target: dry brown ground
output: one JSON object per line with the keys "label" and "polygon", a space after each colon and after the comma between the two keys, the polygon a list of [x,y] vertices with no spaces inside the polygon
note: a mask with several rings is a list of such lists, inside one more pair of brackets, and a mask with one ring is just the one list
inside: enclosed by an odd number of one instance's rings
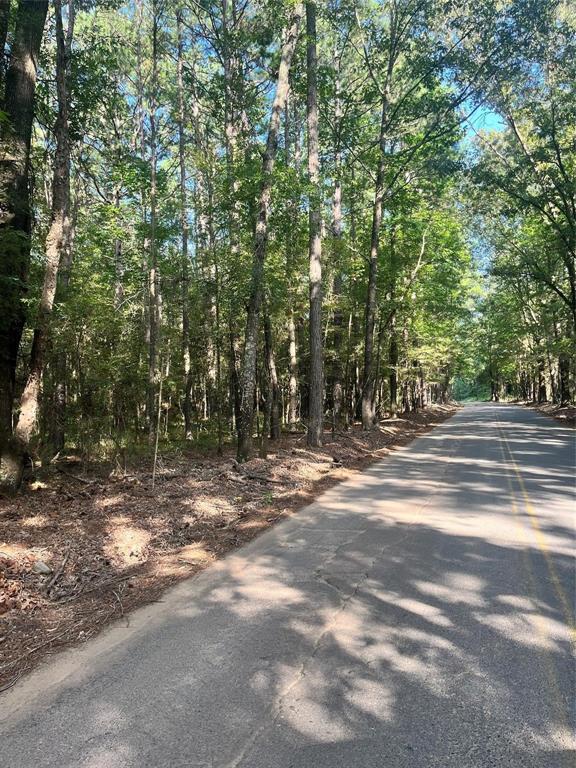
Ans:
{"label": "dry brown ground", "polygon": [[[68,464],[42,472],[13,499],[0,501],[0,693],[58,648],[86,641],[110,622],[121,617],[128,623],[131,609],[158,599],[168,585],[193,575],[278,520],[304,506],[329,486],[341,481],[450,416],[456,408],[445,406],[382,423],[377,430],[365,434],[357,428],[334,436],[327,433],[323,449],[307,449],[304,436],[286,436],[271,446],[268,460],[256,459],[240,467],[234,464],[232,449],[223,457],[187,455],[162,459],[154,490],[151,486],[150,464],[134,466],[120,476],[108,466],[80,467]],[[50,567],[50,574],[37,573],[42,563]]]}
{"label": "dry brown ground", "polygon": [[548,403],[537,404],[530,402],[522,402],[521,404],[533,409],[543,414],[551,417],[564,424],[572,427],[576,426],[576,407],[572,405],[562,407],[556,404]]}

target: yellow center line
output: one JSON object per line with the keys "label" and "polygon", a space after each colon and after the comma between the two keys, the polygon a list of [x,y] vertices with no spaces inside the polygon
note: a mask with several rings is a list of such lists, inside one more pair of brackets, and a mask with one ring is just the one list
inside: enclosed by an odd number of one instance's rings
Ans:
{"label": "yellow center line", "polygon": [[[517,499],[507,461],[505,450],[505,440],[502,430],[498,424],[498,430],[500,437],[500,447],[503,459],[503,464],[508,486],[513,517],[523,545],[522,552],[522,558],[529,584],[529,590],[534,611],[533,617],[535,630],[545,646],[550,641],[546,620],[539,610],[537,603],[539,591],[529,552],[530,542],[527,536],[526,527],[521,523],[522,517],[518,506]],[[557,719],[569,734],[572,730],[569,721],[569,717],[565,708],[565,700],[560,687],[557,671],[552,656],[543,650],[542,657],[547,678],[549,683]]]}
{"label": "yellow center line", "polygon": [[504,431],[500,428],[502,443],[515,474],[523,497],[525,509],[535,534],[537,544],[545,560],[552,584],[559,600],[566,620],[570,628],[574,640],[576,640],[576,624],[571,606],[558,575],[553,558],[547,544],[546,538],[540,526],[539,520],[530,500],[522,475],[513,455]]}

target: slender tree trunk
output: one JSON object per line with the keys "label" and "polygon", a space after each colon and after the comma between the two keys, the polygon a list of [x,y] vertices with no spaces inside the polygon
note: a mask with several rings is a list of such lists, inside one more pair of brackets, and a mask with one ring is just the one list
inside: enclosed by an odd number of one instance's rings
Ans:
{"label": "slender tree trunk", "polygon": [[552,402],[556,402],[557,398],[556,382],[552,362],[550,351],[547,343],[547,361],[548,375],[550,383],[551,395]]}
{"label": "slender tree trunk", "polygon": [[343,382],[343,372],[344,368],[343,361],[344,352],[343,345],[343,328],[344,318],[340,303],[342,299],[342,278],[340,274],[336,274],[334,282],[334,300],[336,305],[333,317],[333,353],[334,357],[332,365],[332,427],[333,431],[340,428],[341,424],[344,395]]}
{"label": "slender tree trunk", "polygon": [[321,207],[321,196],[319,180],[319,142],[317,85],[316,2],[306,2],[307,55],[307,116],[308,138],[308,169],[310,185],[309,216],[309,276],[310,298],[309,325],[310,347],[309,416],[307,438],[307,444],[314,447],[322,445],[324,399],[322,322]]}
{"label": "slender tree trunk", "polygon": [[[68,365],[69,351],[61,345],[56,352],[53,366],[55,383],[50,443],[55,453],[64,449],[66,437],[66,414],[68,399]],[[80,194],[77,190],[71,218],[67,244],[61,256],[58,279],[57,297],[64,302],[67,297],[72,265],[75,235],[80,203]]]}
{"label": "slender tree trunk", "polygon": [[[137,128],[134,134],[134,151],[139,152],[141,164],[147,163],[147,133],[146,126],[145,81],[143,69],[144,58],[142,48],[142,42],[145,38],[147,31],[144,26],[144,6],[145,0],[136,0],[136,77],[137,99],[136,106]],[[142,363],[142,357],[150,348],[150,292],[149,288],[150,248],[150,238],[148,216],[148,185],[143,182],[140,188],[141,222],[144,234],[143,238],[141,258],[142,280],[142,292],[141,317],[143,333],[143,346],[138,346],[138,368]],[[148,439],[154,432],[154,426],[153,413],[156,405],[151,404],[151,395],[150,388],[147,381],[146,402],[144,413],[144,427],[148,434]]]}
{"label": "slender tree trunk", "polygon": [[[209,274],[211,259],[208,243],[211,226],[210,218],[212,214],[210,184],[208,179],[209,169],[206,162],[196,169],[194,190],[195,232],[195,262],[198,266],[197,273],[200,283],[202,311],[205,316],[212,310],[205,285],[211,280]],[[198,360],[198,386],[195,400],[196,418],[197,425],[196,434],[199,435],[200,421],[207,419],[207,396],[209,369],[213,355],[213,350],[211,346],[211,336],[208,321],[204,325],[201,341],[206,352],[202,360]],[[194,93],[193,115],[194,139],[195,148],[197,153],[203,153],[206,158],[211,157],[211,148],[208,142],[208,138],[203,130],[201,125],[197,98]]]}
{"label": "slender tree trunk", "polygon": [[374,398],[375,378],[374,373],[374,335],[377,311],[377,284],[380,232],[383,210],[384,180],[385,164],[385,148],[388,102],[388,97],[386,91],[382,101],[379,143],[379,156],[372,213],[372,218],[368,282],[365,315],[364,362],[364,377],[362,392],[362,426],[364,430],[370,430],[374,425],[375,421]]}
{"label": "slender tree trunk", "polygon": [[0,490],[3,486],[5,474],[10,487],[14,481],[14,474],[19,472],[20,462],[17,446],[12,440],[12,410],[15,393],[15,380],[18,351],[25,320],[24,298],[26,290],[30,253],[31,222],[29,181],[31,136],[34,113],[34,99],[38,59],[48,7],[48,0],[19,0],[16,12],[15,31],[8,68],[6,73],[2,107],[6,118],[0,122],[0,249],[2,256],[0,267]]}
{"label": "slender tree trunk", "polygon": [[559,383],[560,405],[565,406],[569,405],[571,400],[570,383],[570,357],[565,353],[560,353],[558,360],[558,375]]}
{"label": "slender tree trunk", "polygon": [[297,41],[304,9],[302,3],[298,3],[294,9],[289,27],[285,32],[282,45],[275,97],[273,101],[268,131],[266,147],[262,161],[262,179],[258,203],[258,211],[254,244],[250,295],[248,307],[241,381],[241,400],[240,417],[238,425],[238,461],[245,461],[250,458],[252,445],[252,434],[256,380],[256,363],[260,309],[263,295],[263,274],[268,238],[268,222],[273,168],[276,155],[281,111],[286,99],[290,67]]}
{"label": "slender tree trunk", "polygon": [[419,379],[419,389],[420,393],[419,406],[421,408],[426,408],[428,404],[427,395],[427,388],[422,365],[419,362],[419,369],[418,373]]}
{"label": "slender tree trunk", "polygon": [[396,38],[398,32],[396,15],[392,11],[390,22],[390,41],[388,53],[388,61],[385,79],[382,91],[381,117],[378,141],[379,148],[375,187],[372,210],[372,220],[370,242],[369,271],[365,313],[364,346],[364,365],[362,395],[362,426],[364,430],[372,429],[375,421],[374,396],[375,392],[374,349],[374,335],[377,310],[377,286],[380,233],[383,211],[383,203],[385,191],[386,145],[392,76],[397,55]]}
{"label": "slender tree trunk", "polygon": [[0,0],[0,108],[3,108],[4,100],[5,68],[4,54],[8,31],[9,25],[11,0]]}
{"label": "slender tree trunk", "polygon": [[157,166],[158,160],[157,137],[157,100],[158,78],[158,47],[159,15],[158,0],[152,0],[152,56],[151,93],[149,116],[150,132],[150,220],[148,269],[149,325],[148,395],[149,432],[148,436],[149,444],[154,445],[160,414],[158,399],[158,390],[161,376],[160,361],[161,305],[158,259],[157,214],[158,197],[157,192]]}
{"label": "slender tree trunk", "polygon": [[[408,331],[406,323],[406,317],[404,317],[401,339],[402,337],[402,352],[401,367],[403,372],[406,371],[408,364],[406,357],[407,353],[408,339]],[[406,372],[402,377],[401,385],[402,395],[402,412],[409,412],[409,388],[408,373]],[[397,377],[400,382],[400,377],[397,373]]]}
{"label": "slender tree trunk", "polygon": [[377,340],[376,351],[376,356],[374,365],[375,375],[375,382],[377,382],[377,386],[375,388],[375,413],[378,413],[378,406],[381,402],[382,387],[380,386],[381,378],[380,374],[381,370],[382,350],[385,332],[388,328],[388,321],[385,322],[381,316],[378,322],[378,332],[376,335]]}
{"label": "slender tree trunk", "polygon": [[269,372],[266,369],[264,373],[263,390],[264,409],[263,412],[263,425],[261,435],[259,435],[260,440],[259,457],[263,459],[266,459],[268,455],[268,446],[271,424],[272,405],[271,384],[269,376]]}
{"label": "slender tree trunk", "polygon": [[216,400],[215,404],[216,408],[217,428],[217,454],[222,455],[223,449],[222,388],[221,340],[220,303],[220,277],[216,253],[215,244],[213,241],[212,249],[214,256],[215,294],[215,353],[216,375],[215,386],[216,384]]}
{"label": "slender tree trunk", "polygon": [[264,331],[264,351],[265,365],[263,371],[264,420],[260,443],[260,449],[259,454],[260,458],[267,458],[268,445],[269,437],[271,436],[275,394],[274,390],[273,375],[275,375],[275,369],[272,351],[272,347],[271,324],[268,312],[265,310],[263,319]]}
{"label": "slender tree trunk", "polygon": [[342,411],[344,399],[343,380],[343,327],[344,319],[341,305],[342,295],[342,276],[340,264],[341,257],[343,226],[342,218],[341,149],[341,134],[342,106],[340,72],[341,57],[336,50],[334,56],[336,66],[334,132],[333,140],[334,144],[334,186],[332,198],[332,260],[335,273],[333,291],[334,295],[333,330],[333,357],[331,369],[332,379],[331,385],[332,393],[332,426],[333,432],[341,426]]}
{"label": "slender tree trunk", "polygon": [[267,373],[269,384],[268,394],[270,398],[270,417],[269,432],[271,440],[276,440],[280,438],[280,391],[274,353],[274,348],[271,323],[269,314],[267,312],[264,317],[265,352]]}
{"label": "slender tree trunk", "polygon": [[392,417],[396,417],[398,409],[398,366],[399,358],[398,343],[396,323],[396,312],[394,311],[391,317],[390,324],[389,368],[390,412]]}
{"label": "slender tree trunk", "polygon": [[[50,323],[57,285],[58,271],[62,254],[67,248],[70,230],[69,211],[70,189],[70,152],[68,122],[68,87],[69,51],[67,51],[63,25],[61,0],[54,0],[57,51],[56,56],[56,79],[58,106],[58,114],[55,126],[56,147],[54,161],[51,221],[46,240],[46,266],[39,310],[34,331],[29,373],[20,402],[20,412],[14,433],[20,452],[19,472],[10,480],[16,489],[21,481],[24,459],[30,448],[31,441],[37,430],[39,398],[44,362],[46,344],[50,329]],[[69,17],[69,23],[74,24],[73,6]]]}
{"label": "slender tree trunk", "polygon": [[[234,34],[238,22],[236,8],[236,0],[222,0],[222,20],[221,41],[224,76],[224,101],[225,133],[224,137],[227,183],[228,240],[231,262],[235,263],[239,256],[239,242],[240,214],[238,202],[239,179],[235,169],[238,152],[238,137],[241,132],[240,127],[239,106],[243,102],[237,91],[243,86],[238,55],[232,44],[233,39],[230,29]],[[231,407],[231,420],[233,429],[238,422],[239,402],[239,382],[236,351],[237,343],[237,335],[232,308],[230,308],[229,322],[230,348],[234,353],[229,362],[230,403]]]}
{"label": "slender tree trunk", "polygon": [[[286,239],[286,265],[288,280],[289,301],[288,322],[289,360],[288,404],[286,420],[290,430],[295,430],[298,422],[298,367],[295,323],[293,306],[296,298],[293,289],[293,274],[294,250],[292,232],[288,232]],[[290,98],[287,94],[285,109],[285,145],[286,164],[289,168],[292,160],[291,149],[291,141]],[[298,202],[295,195],[292,195],[289,203],[290,211],[291,226],[295,232],[298,225]],[[294,117],[295,149],[298,145],[297,134],[299,130],[296,109],[296,103],[294,103]],[[295,164],[299,162],[296,151],[293,156]]]}
{"label": "slender tree trunk", "polygon": [[[118,317],[124,302],[124,286],[125,264],[122,238],[120,234],[122,224],[121,201],[122,187],[118,183],[114,190],[114,223],[118,233],[114,240],[114,309]],[[121,377],[115,379],[111,396],[112,428],[117,432],[125,431],[127,424],[124,384]],[[122,335],[122,328],[119,322],[114,339],[114,349],[118,350]],[[120,159],[120,150],[117,145],[116,150],[118,159]]]}
{"label": "slender tree trunk", "polygon": [[[124,298],[124,273],[125,271],[124,258],[122,247],[122,239],[118,236],[114,238],[114,267],[115,275],[114,298],[114,307],[117,312],[120,308]],[[120,225],[120,202],[121,188],[117,186],[114,192],[115,223],[118,228]]]}
{"label": "slender tree trunk", "polygon": [[185,153],[186,141],[185,127],[186,123],[183,70],[184,46],[182,24],[182,11],[178,10],[176,18],[177,26],[177,71],[178,93],[178,133],[180,188],[181,261],[182,336],[181,345],[184,395],[182,405],[184,421],[184,434],[185,440],[192,440],[192,402],[191,393],[193,381],[191,366],[190,319],[189,310],[190,272],[188,251],[189,231],[187,204],[186,171],[186,157]]}
{"label": "slender tree trunk", "polygon": [[[345,370],[344,377],[344,403],[345,413],[344,415],[345,425],[348,430],[353,423],[356,417],[356,384],[355,379],[356,363],[355,354],[353,354],[353,342],[356,335],[357,317],[355,311],[350,311],[348,316],[346,350]],[[357,242],[357,213],[356,200],[354,192],[354,168],[351,169],[350,184],[351,192],[349,206],[350,238],[352,245],[355,249]]]}
{"label": "slender tree trunk", "polygon": [[[204,208],[205,202],[204,170],[199,166],[194,172],[193,200],[192,200],[195,216],[195,224],[194,233],[195,243],[194,276],[195,280],[199,279],[201,272],[197,267],[202,264],[202,259],[206,249],[206,235],[207,229],[206,216]],[[200,117],[199,102],[196,82],[195,71],[192,67],[192,83],[191,94],[192,98],[191,115],[194,148],[197,153],[201,153],[203,146],[203,135]],[[191,369],[188,385],[190,390],[190,410],[192,419],[192,412],[196,411],[196,435],[199,436],[200,408],[198,393],[194,391],[194,384],[197,379],[202,380],[201,372]],[[192,356],[193,340],[189,337],[190,351],[190,363],[192,364]],[[190,423],[190,440],[193,435],[192,421]]]}
{"label": "slender tree trunk", "polygon": [[500,384],[498,379],[498,375],[494,368],[493,364],[491,364],[490,367],[491,398],[491,401],[495,402],[499,402],[500,398],[499,392],[500,390]]}
{"label": "slender tree trunk", "polygon": [[537,370],[538,374],[538,403],[543,403],[547,401],[547,391],[545,377],[545,362],[543,357],[541,357],[538,362],[538,366]]}
{"label": "slender tree trunk", "polygon": [[207,392],[207,399],[209,406],[207,418],[211,418],[216,390],[217,367],[215,341],[216,335],[216,321],[217,307],[216,288],[217,284],[216,275],[216,246],[214,192],[215,176],[215,148],[209,144],[207,139],[206,146],[210,162],[206,172],[205,181],[206,211],[205,223],[207,228],[207,247],[204,253],[205,310],[207,335],[206,342]]}
{"label": "slender tree trunk", "polygon": [[239,419],[240,409],[240,380],[238,366],[238,360],[239,356],[238,347],[238,341],[234,329],[232,313],[230,311],[228,336],[229,338],[229,371],[230,403],[232,429],[235,429]]}
{"label": "slender tree trunk", "polygon": [[354,418],[353,407],[353,400],[351,376],[352,360],[351,362],[352,349],[353,313],[349,312],[347,330],[345,363],[344,370],[344,420],[345,428],[348,429]]}
{"label": "slender tree trunk", "polygon": [[[332,367],[332,400],[333,430],[336,430],[340,426],[344,395],[343,390],[343,326],[344,320],[341,306],[342,294],[342,277],[339,263],[341,256],[342,226],[342,194],[340,174],[341,156],[339,145],[337,138],[335,153],[335,182],[332,203],[332,228],[333,262],[336,273],[334,280],[334,299],[335,307],[333,315],[333,353],[334,357]],[[339,97],[337,97],[337,119],[340,115]]]}
{"label": "slender tree trunk", "polygon": [[240,79],[238,69],[238,58],[232,49],[229,22],[229,16],[232,15],[233,28],[236,23],[236,17],[235,0],[232,0],[230,13],[230,0],[222,0],[222,30],[221,34],[224,77],[225,146],[228,201],[228,233],[231,258],[237,257],[239,249],[238,242],[239,214],[236,196],[239,186],[235,171],[235,165],[237,150],[237,141],[239,132],[237,101],[235,97],[235,89]]}
{"label": "slender tree trunk", "polygon": [[288,413],[287,418],[289,429],[295,430],[298,422],[298,365],[297,352],[296,329],[293,310],[291,306],[289,310],[288,327],[289,353]]}
{"label": "slender tree trunk", "polygon": [[222,380],[221,347],[220,296],[220,276],[216,238],[214,214],[213,189],[213,174],[211,174],[207,184],[208,207],[207,225],[208,229],[208,250],[209,260],[208,269],[210,284],[210,313],[212,337],[211,339],[209,377],[212,388],[208,418],[212,418],[214,412],[216,416],[217,436],[217,453],[221,456],[223,443],[222,404]]}

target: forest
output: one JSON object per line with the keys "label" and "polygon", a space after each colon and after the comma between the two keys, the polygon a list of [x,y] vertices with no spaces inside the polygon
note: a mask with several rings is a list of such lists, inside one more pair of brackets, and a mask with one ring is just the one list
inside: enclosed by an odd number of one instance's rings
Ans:
{"label": "forest", "polygon": [[568,405],[575,397],[576,247],[576,6],[569,0],[95,0],[0,0],[0,489],[17,491],[26,468],[74,450],[89,459],[189,445],[219,453],[235,444],[239,463],[266,453],[282,433],[301,433],[310,447],[320,446],[331,430],[372,429],[384,419],[456,398],[513,399]]}

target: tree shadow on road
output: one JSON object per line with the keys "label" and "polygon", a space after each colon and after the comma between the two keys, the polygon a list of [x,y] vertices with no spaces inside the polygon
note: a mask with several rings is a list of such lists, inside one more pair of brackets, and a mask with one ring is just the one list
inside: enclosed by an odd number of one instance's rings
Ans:
{"label": "tree shadow on road", "polygon": [[[368,470],[361,484],[352,482],[330,490],[319,502],[170,595],[163,613],[142,633],[98,656],[90,671],[72,676],[54,706],[48,698],[8,736],[8,743],[29,745],[25,756],[40,766],[199,766],[217,768],[401,768],[491,768],[559,768],[575,763],[571,740],[574,687],[566,606],[558,592],[570,595],[573,575],[572,533],[561,502],[571,494],[564,430],[555,427],[553,439],[521,457],[526,489],[538,510],[545,551],[522,504],[521,490],[495,436],[494,426],[462,418],[456,428],[431,433],[392,459]],[[50,734],[50,744],[59,743],[58,754],[46,761],[39,733]],[[512,424],[507,438],[514,456],[529,437],[515,434]]]}

